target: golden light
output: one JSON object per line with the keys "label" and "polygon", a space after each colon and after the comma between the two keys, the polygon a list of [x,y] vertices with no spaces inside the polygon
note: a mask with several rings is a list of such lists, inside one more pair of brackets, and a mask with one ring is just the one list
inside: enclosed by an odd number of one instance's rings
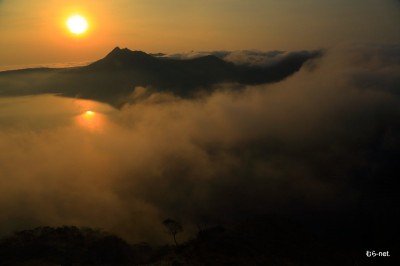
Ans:
{"label": "golden light", "polygon": [[77,116],[77,122],[80,126],[89,130],[93,132],[98,132],[102,130],[103,130],[105,119],[104,121],[104,116],[99,113],[90,110],[83,112],[81,115]]}
{"label": "golden light", "polygon": [[84,33],[88,28],[88,23],[86,19],[82,16],[78,15],[74,15],[74,16],[69,17],[67,21],[67,26],[69,30],[73,33],[78,35]]}

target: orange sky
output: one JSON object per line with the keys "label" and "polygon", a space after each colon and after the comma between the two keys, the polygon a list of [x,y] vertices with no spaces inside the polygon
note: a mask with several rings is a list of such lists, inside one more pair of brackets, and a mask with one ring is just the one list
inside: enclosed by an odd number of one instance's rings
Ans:
{"label": "orange sky", "polygon": [[[116,46],[127,47],[133,50],[142,50],[148,52],[185,52],[193,50],[234,50],[247,49],[270,50],[288,50],[313,49],[332,46],[338,43],[358,41],[365,42],[399,42],[400,8],[399,2],[394,0],[305,0],[301,1],[287,0],[278,1],[272,0],[194,0],[190,1],[176,0],[165,1],[161,0],[124,0],[104,1],[94,0],[72,1],[47,0],[39,1],[16,0],[0,0],[0,66],[90,61],[101,58]],[[89,31],[81,36],[75,36],[67,31],[65,24],[67,18],[76,13],[86,16],[90,24]]]}

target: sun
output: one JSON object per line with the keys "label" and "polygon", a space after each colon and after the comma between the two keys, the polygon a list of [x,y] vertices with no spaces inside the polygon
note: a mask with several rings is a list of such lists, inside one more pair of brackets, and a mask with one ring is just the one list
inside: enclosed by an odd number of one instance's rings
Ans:
{"label": "sun", "polygon": [[68,29],[73,33],[78,35],[83,33],[87,31],[88,27],[88,23],[86,19],[82,16],[78,15],[74,15],[70,17],[69,17],[66,24],[67,24]]}

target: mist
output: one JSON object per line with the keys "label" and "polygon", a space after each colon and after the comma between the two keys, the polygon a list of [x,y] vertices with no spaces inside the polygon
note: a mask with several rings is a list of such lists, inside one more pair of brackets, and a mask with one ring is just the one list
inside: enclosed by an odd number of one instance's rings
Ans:
{"label": "mist", "polygon": [[[179,220],[187,228],[185,237],[190,237],[196,224],[210,225],[239,220],[268,213],[281,213],[297,216],[301,213],[347,213],[340,217],[350,224],[351,218],[346,214],[365,208],[380,206],[379,211],[366,211],[366,215],[381,215],[384,220],[394,216],[398,206],[395,188],[399,169],[395,162],[399,155],[400,115],[399,87],[400,83],[400,49],[399,45],[351,44],[328,49],[323,56],[308,62],[297,73],[282,81],[273,84],[250,86],[228,83],[215,85],[212,93],[188,99],[166,92],[154,92],[153,88],[135,87],[127,104],[118,110],[98,102],[48,95],[0,98],[0,232],[1,236],[17,230],[44,225],[72,225],[98,227],[120,234],[132,241],[167,242],[169,238],[161,224],[162,220],[169,217]],[[244,55],[230,54],[232,59],[243,63]],[[280,51],[273,55],[265,52],[266,57],[280,56]],[[268,62],[257,57],[255,61],[261,64]],[[95,112],[92,116],[85,114],[89,110]]]}

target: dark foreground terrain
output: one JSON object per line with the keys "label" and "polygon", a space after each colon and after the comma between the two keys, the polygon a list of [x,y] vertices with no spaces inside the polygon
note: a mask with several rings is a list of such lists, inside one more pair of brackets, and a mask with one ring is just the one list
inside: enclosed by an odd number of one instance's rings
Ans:
{"label": "dark foreground terrain", "polygon": [[169,265],[173,266],[184,265],[295,265],[392,265],[392,258],[367,258],[365,254],[366,250],[362,243],[358,243],[351,241],[341,241],[340,236],[334,237],[327,234],[320,234],[286,217],[278,216],[268,216],[230,225],[209,227],[205,229],[200,229],[197,235],[185,243],[176,245],[153,246],[146,243],[134,244],[129,244],[120,237],[98,230],[68,226],[55,228],[49,227],[41,227],[31,230],[19,231],[8,237],[2,239],[0,243],[0,265]]}

